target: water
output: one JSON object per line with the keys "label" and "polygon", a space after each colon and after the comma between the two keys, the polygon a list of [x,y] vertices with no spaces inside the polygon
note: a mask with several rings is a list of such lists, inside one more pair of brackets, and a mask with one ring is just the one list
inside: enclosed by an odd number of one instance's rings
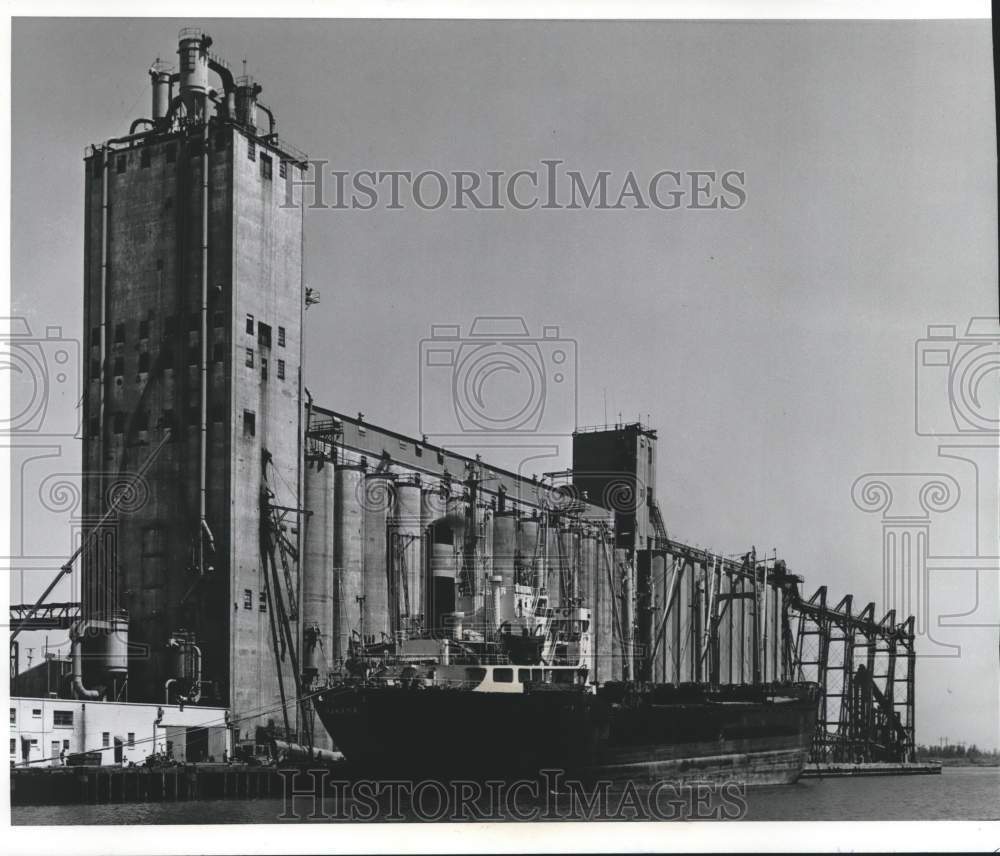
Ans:
{"label": "water", "polygon": [[[941,775],[931,775],[804,780],[792,786],[756,788],[746,790],[744,820],[1000,820],[1000,768],[945,768]],[[279,820],[286,807],[281,799],[258,800],[216,800],[200,802],[13,807],[12,825],[82,824],[158,824],[289,823],[295,820]],[[516,799],[515,806],[521,813],[540,815],[545,812],[544,795],[540,800]],[[378,821],[419,820],[418,814],[404,804],[398,818],[388,817],[388,807],[383,805]],[[305,823],[336,822],[335,818],[308,821],[311,801],[298,799],[294,807]],[[720,799],[715,794],[704,816],[719,818]],[[620,805],[621,782],[609,790],[611,805]],[[564,816],[567,812],[565,798],[549,805]],[[738,794],[736,800],[721,798],[731,809],[741,802]],[[689,802],[684,814],[695,818]],[[427,811],[434,813],[433,799],[429,798]],[[356,803],[345,801],[340,804],[345,810]],[[327,814],[334,814],[333,805],[326,806]],[[648,797],[648,787],[639,796]]]}

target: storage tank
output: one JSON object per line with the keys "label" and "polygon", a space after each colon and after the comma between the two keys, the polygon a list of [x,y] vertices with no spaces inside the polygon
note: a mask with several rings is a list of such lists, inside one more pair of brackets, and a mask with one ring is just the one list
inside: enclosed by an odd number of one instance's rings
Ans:
{"label": "storage tank", "polygon": [[395,544],[393,553],[400,566],[397,570],[400,587],[405,581],[405,590],[401,588],[398,599],[401,627],[409,634],[418,632],[423,627],[425,567],[421,533],[422,509],[422,494],[419,476],[410,476],[396,481],[396,497],[392,536]]}
{"label": "storage tank", "polygon": [[253,129],[257,127],[257,97],[262,90],[261,86],[255,82],[251,76],[244,75],[237,79],[236,83],[235,100],[237,122]]}
{"label": "storage tank", "polygon": [[168,667],[168,675],[181,684],[192,679],[195,673],[194,664],[194,646],[196,642],[196,635],[191,631],[182,628],[172,631],[168,645],[169,656]]}
{"label": "storage tank", "polygon": [[171,72],[169,68],[161,63],[157,62],[150,68],[149,73],[151,80],[151,93],[152,97],[151,108],[151,116],[154,121],[164,120],[169,113],[170,99],[170,82]]}
{"label": "storage tank", "polygon": [[128,673],[128,612],[122,608],[114,611],[105,625],[105,629],[98,632],[98,636],[105,672],[114,675],[123,675]]}
{"label": "storage tank", "polygon": [[304,500],[306,512],[302,564],[303,651],[301,668],[304,675],[311,677],[331,670],[334,604],[333,589],[335,506],[335,468],[333,462],[317,452],[306,457],[304,472]]}
{"label": "storage tank", "polygon": [[388,571],[388,524],[394,503],[393,477],[385,473],[367,473],[364,480],[363,505],[364,520],[363,619],[363,635],[377,644],[390,634]]}
{"label": "storage tank", "polygon": [[202,115],[209,87],[209,61],[208,48],[213,41],[198,28],[185,28],[180,31],[178,52],[179,62],[179,84],[180,94],[189,116],[196,117]]}
{"label": "storage tank", "polygon": [[433,539],[431,529],[435,522],[446,515],[447,511],[446,495],[439,483],[423,488],[421,494],[421,522],[422,544],[421,552],[424,569],[424,575],[422,583],[423,601],[421,608],[424,615],[424,628],[433,627],[433,591],[434,587],[431,568],[431,553],[433,549]]}
{"label": "storage tank", "polygon": [[338,465],[335,469],[334,532],[333,639],[330,656],[332,667],[347,657],[350,641],[361,628],[361,605],[358,599],[363,596],[363,577],[364,523],[361,499],[364,489],[364,469],[357,465]]}

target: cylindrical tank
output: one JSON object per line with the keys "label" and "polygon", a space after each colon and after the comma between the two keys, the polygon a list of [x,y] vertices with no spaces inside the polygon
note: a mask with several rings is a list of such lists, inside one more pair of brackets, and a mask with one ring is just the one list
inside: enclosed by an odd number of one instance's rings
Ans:
{"label": "cylindrical tank", "polygon": [[425,569],[421,535],[422,501],[421,485],[418,477],[409,477],[396,482],[396,499],[392,535],[394,542],[393,554],[400,566],[396,568],[398,585],[406,587],[400,589],[398,602],[401,625],[409,634],[418,632],[423,626],[424,617],[423,613]]}
{"label": "cylindrical tank", "polygon": [[390,633],[388,570],[388,523],[394,502],[394,493],[391,475],[384,473],[369,473],[365,477],[362,501],[364,510],[364,572],[363,635],[377,643]]}
{"label": "cylindrical tank", "polygon": [[169,675],[181,684],[194,677],[193,648],[196,642],[195,633],[184,629],[177,629],[171,633],[169,649]]}
{"label": "cylindrical tank", "polygon": [[421,609],[424,616],[424,629],[434,626],[433,615],[433,593],[434,587],[431,569],[431,555],[433,548],[433,524],[447,513],[446,496],[440,485],[434,485],[421,490],[421,529],[423,542],[421,551],[424,565],[424,577],[422,582],[423,598]]}
{"label": "cylindrical tank", "polygon": [[517,556],[523,579],[524,584],[536,586],[540,583],[538,579],[540,550],[539,539],[539,531],[540,525],[537,517],[522,518],[518,527],[517,536]]}
{"label": "cylindrical tank", "polygon": [[329,661],[332,649],[334,603],[333,592],[335,508],[335,468],[333,462],[322,455],[317,454],[306,457],[304,472],[305,528],[302,561],[302,609],[303,615],[302,670],[305,675],[315,675],[332,668],[335,664]]}
{"label": "cylindrical tank", "polygon": [[621,623],[622,636],[623,674],[630,680],[635,680],[634,645],[635,585],[635,567],[628,559],[628,551],[617,548],[614,552],[615,572],[621,579],[621,594],[619,612]]}
{"label": "cylindrical tank", "polygon": [[160,65],[154,65],[150,70],[152,100],[151,105],[151,116],[154,121],[165,119],[169,112],[170,92],[170,70]]}
{"label": "cylindrical tank", "polygon": [[356,465],[337,465],[335,472],[334,531],[333,641],[330,657],[333,665],[347,657],[350,640],[361,631],[361,604],[358,599],[363,597],[363,576],[364,524],[361,498],[364,490],[364,469]]}
{"label": "cylindrical tank", "polygon": [[128,613],[120,609],[114,611],[108,620],[92,622],[91,627],[94,634],[94,643],[91,649],[99,658],[105,672],[116,675],[127,674],[128,670]]}
{"label": "cylindrical tank", "polygon": [[581,545],[581,528],[577,525],[562,528],[562,537],[566,566],[566,578],[570,587],[568,596],[573,602],[578,604],[581,599],[580,567]]}
{"label": "cylindrical tank", "polygon": [[236,118],[239,123],[253,128],[257,127],[257,96],[262,90],[261,86],[254,81],[251,76],[241,76],[237,81],[235,96]]}
{"label": "cylindrical tank", "polygon": [[495,512],[493,520],[493,572],[501,578],[503,586],[509,587],[514,585],[515,555],[517,548],[517,519],[514,511]]}
{"label": "cylindrical tank", "polygon": [[212,40],[205,36],[199,28],[185,28],[180,31],[178,52],[179,60],[179,81],[181,94],[198,93],[203,96],[208,92],[209,62],[208,48]]}

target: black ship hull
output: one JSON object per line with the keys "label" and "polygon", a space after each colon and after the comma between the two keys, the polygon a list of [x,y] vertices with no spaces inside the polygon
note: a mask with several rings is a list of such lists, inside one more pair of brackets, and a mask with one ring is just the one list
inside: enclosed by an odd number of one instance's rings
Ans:
{"label": "black ship hull", "polygon": [[816,689],[811,685],[752,687],[655,686],[609,685],[592,694],[571,688],[539,687],[520,693],[475,692],[467,689],[378,686],[345,683],[325,690],[313,699],[320,719],[348,761],[367,774],[471,776],[535,773],[542,769],[560,769],[588,775],[605,773],[637,780],[732,781],[753,785],[794,783],[805,766],[816,718]]}

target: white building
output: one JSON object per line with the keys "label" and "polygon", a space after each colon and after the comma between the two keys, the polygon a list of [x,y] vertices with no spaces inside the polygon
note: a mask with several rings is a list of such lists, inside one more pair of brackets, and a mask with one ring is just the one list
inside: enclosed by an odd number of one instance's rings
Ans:
{"label": "white building", "polygon": [[224,708],[189,705],[185,706],[89,701],[49,698],[12,697],[10,703],[10,762],[18,766],[58,766],[65,763],[70,754],[86,752],[101,752],[101,765],[140,763],[153,753],[170,754],[176,761],[223,761],[223,753],[232,754],[231,732],[227,723],[228,713]]}

